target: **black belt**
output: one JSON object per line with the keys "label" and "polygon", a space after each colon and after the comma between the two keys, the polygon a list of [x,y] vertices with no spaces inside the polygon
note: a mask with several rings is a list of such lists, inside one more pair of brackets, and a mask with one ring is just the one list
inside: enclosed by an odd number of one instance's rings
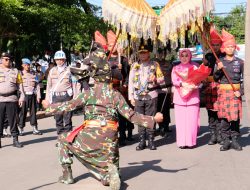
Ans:
{"label": "black belt", "polygon": [[13,91],[15,92],[6,93],[4,94],[0,93],[0,96],[6,97],[14,95],[18,96],[17,95],[17,91]]}

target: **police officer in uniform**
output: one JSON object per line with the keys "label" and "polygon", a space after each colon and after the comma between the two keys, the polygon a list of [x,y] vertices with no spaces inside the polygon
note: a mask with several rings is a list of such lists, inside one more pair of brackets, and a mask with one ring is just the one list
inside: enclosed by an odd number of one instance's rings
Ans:
{"label": "police officer in uniform", "polygon": [[[22,106],[24,99],[24,93],[23,89],[21,73],[15,68],[11,68],[11,58],[10,54],[6,53],[2,53],[1,58],[2,63],[0,67],[0,148],[1,146],[1,138],[3,134],[3,132],[5,117],[7,116],[8,121],[10,128],[11,134],[13,138],[13,146],[19,148],[23,147],[23,145],[18,141],[18,137],[19,133],[17,125],[18,109],[18,105]],[[20,98],[18,99],[17,92],[20,91]]]}
{"label": "police officer in uniform", "polygon": [[[131,102],[131,104],[135,106],[135,111],[139,112],[139,113],[147,115],[152,116],[157,112],[157,108],[158,94],[157,87],[165,86],[164,76],[163,75],[159,65],[157,62],[150,60],[150,48],[147,46],[141,45],[138,52],[140,61],[133,64],[130,71],[129,78],[129,99]],[[148,136],[148,146],[150,150],[156,150],[156,147],[154,143],[154,135],[155,129],[148,129],[141,127],[143,126],[138,126],[140,142],[136,148],[138,151],[142,150],[146,148],[146,136]]]}
{"label": "police officer in uniform", "polygon": [[[55,61],[57,66],[52,68],[49,73],[48,75],[47,82],[46,97],[45,99],[51,103],[56,103],[61,102],[68,101],[72,99],[74,94],[73,91],[73,87],[72,76],[69,69],[66,65],[66,56],[64,52],[60,50],[55,53],[54,58]],[[66,112],[63,114],[56,114],[55,117],[56,122],[57,134],[59,135],[63,133],[66,133],[72,130],[72,112]]]}
{"label": "police officer in uniform", "polygon": [[21,137],[23,134],[23,130],[24,128],[28,110],[29,108],[30,114],[30,125],[32,126],[34,135],[42,135],[42,132],[38,130],[37,125],[37,119],[36,115],[37,109],[37,102],[39,103],[41,98],[40,87],[39,87],[37,78],[36,74],[31,71],[30,68],[31,61],[27,58],[23,58],[22,61],[22,65],[23,69],[22,74],[23,83],[25,96],[25,100],[23,104],[21,109],[19,121],[20,133]]}

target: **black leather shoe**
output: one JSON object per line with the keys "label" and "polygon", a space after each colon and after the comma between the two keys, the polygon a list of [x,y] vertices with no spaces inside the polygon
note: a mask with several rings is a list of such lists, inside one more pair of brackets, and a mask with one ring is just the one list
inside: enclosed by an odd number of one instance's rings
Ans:
{"label": "black leather shoe", "polygon": [[39,131],[37,126],[32,126],[33,128],[33,135],[41,135],[44,134],[40,131]]}
{"label": "black leather shoe", "polygon": [[141,134],[140,137],[139,135],[140,141],[137,147],[136,148],[137,151],[143,150],[147,147],[146,146],[145,134]]}
{"label": "black leather shoe", "polygon": [[[217,140],[216,138],[217,142],[218,143],[220,144],[223,145],[223,138],[222,140],[221,134],[217,134],[217,138],[216,136]],[[221,144],[221,143],[222,143],[222,144]]]}
{"label": "black leather shoe", "polygon": [[217,139],[216,132],[215,130],[211,130],[210,133],[211,136],[209,141],[208,144],[209,145],[213,145],[217,143]]}
{"label": "black leather shoe", "polygon": [[13,146],[17,148],[21,148],[24,146],[18,141],[18,137],[16,136],[17,137],[13,137]]}
{"label": "black leather shoe", "polygon": [[178,148],[182,149],[186,149],[186,146],[181,146]]}
{"label": "black leather shoe", "polygon": [[19,136],[24,136],[24,132],[23,128],[20,128],[19,132]]}
{"label": "black leather shoe", "polygon": [[223,142],[225,143],[220,147],[220,151],[226,151],[230,149],[230,146],[231,144],[229,139],[225,139]]}
{"label": "black leather shoe", "polygon": [[144,150],[146,148],[146,144],[142,144],[141,141],[136,148],[137,151]]}
{"label": "black leather shoe", "polygon": [[232,137],[232,140],[231,147],[237,151],[241,151],[242,150],[242,146],[240,145],[238,141],[238,137]]}
{"label": "black leather shoe", "polygon": [[157,149],[155,145],[153,136],[150,135],[149,137],[148,146],[150,150],[156,150]]}

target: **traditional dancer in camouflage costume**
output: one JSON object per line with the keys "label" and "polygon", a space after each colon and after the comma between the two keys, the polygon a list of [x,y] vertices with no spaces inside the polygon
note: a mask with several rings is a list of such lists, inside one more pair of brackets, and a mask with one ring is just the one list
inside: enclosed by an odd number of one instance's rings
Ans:
{"label": "traditional dancer in camouflage costume", "polygon": [[162,114],[158,113],[153,117],[151,116],[145,116],[135,112],[130,108],[121,94],[117,91],[113,90],[110,84],[110,78],[111,71],[109,66],[106,61],[106,57],[103,50],[98,48],[91,54],[90,58],[93,68],[92,76],[96,82],[94,86],[84,93],[78,95],[78,97],[70,101],[63,103],[49,104],[45,100],[42,104],[46,107],[48,112],[54,113],[71,111],[80,106],[85,106],[85,120],[82,126],[67,134],[61,134],[59,137],[59,161],[63,168],[63,176],[59,178],[60,182],[69,184],[74,182],[70,165],[73,163],[72,156],[73,155],[84,165],[85,165],[96,178],[101,181],[103,185],[110,185],[112,190],[116,190],[120,189],[120,179],[118,171],[119,165],[118,134],[117,136],[118,118],[118,112],[132,122],[150,128],[154,127],[155,122],[161,122],[163,118]]}

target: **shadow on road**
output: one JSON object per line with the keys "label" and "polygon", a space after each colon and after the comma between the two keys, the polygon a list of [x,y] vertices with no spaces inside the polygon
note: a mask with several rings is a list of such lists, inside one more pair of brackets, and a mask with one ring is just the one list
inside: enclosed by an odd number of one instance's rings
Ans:
{"label": "shadow on road", "polygon": [[51,183],[50,183],[42,185],[32,188],[28,189],[29,190],[34,190],[39,189],[43,187],[52,185],[58,182],[53,182]]}
{"label": "shadow on road", "polygon": [[74,178],[75,182],[77,182],[85,179],[90,177],[94,177],[95,178],[91,173],[85,173],[79,176]]}
{"label": "shadow on road", "polygon": [[155,145],[158,147],[174,143],[176,142],[176,133],[175,126],[170,126],[170,128],[172,131],[173,132],[168,132],[166,136],[164,137],[160,137],[160,139],[156,140],[155,141]]}
{"label": "shadow on road", "polygon": [[208,142],[210,138],[210,134],[208,128],[208,126],[200,126],[200,127],[197,137],[197,146],[195,147],[200,147],[208,144]]}
{"label": "shadow on road", "polygon": [[52,136],[54,137],[45,137],[36,139],[32,139],[32,140],[22,142],[22,143],[24,146],[27,145],[39,143],[44,142],[55,140],[57,139],[57,136]]}
{"label": "shadow on road", "polygon": [[[73,179],[75,179],[75,183],[76,182],[86,179],[90,177],[92,177],[97,180],[97,184],[98,182],[101,183],[95,176],[90,173],[85,173],[81,175]],[[128,187],[128,185],[123,181],[121,182],[121,186],[120,190],[126,190]]]}
{"label": "shadow on road", "polygon": [[[172,131],[171,133],[167,133],[169,134],[165,137],[161,137],[161,139],[155,140],[155,143],[157,147],[159,147],[167,144],[171,144],[175,142],[175,131],[174,133],[175,129],[174,131],[175,127],[174,126],[170,126],[170,127]],[[138,134],[134,134],[133,137],[134,140],[132,141],[126,141],[126,146],[131,146],[129,145],[138,144],[139,142],[139,134],[137,133]],[[125,146],[121,146],[118,148],[122,148],[125,147]],[[154,135],[157,136],[159,136],[159,134]]]}
{"label": "shadow on road", "polygon": [[239,141],[243,148],[244,147],[249,146],[250,144],[250,131],[249,127],[245,126],[246,127],[242,127],[240,128],[241,136],[239,139]]}
{"label": "shadow on road", "polygon": [[[210,137],[207,126],[201,126],[198,132],[197,139],[197,146],[195,147],[200,147],[206,145],[207,145],[208,142]],[[162,137],[162,138],[155,141],[156,146],[158,147],[174,143],[176,142],[176,130],[175,126],[171,126],[172,132],[167,134],[169,136],[165,137]]]}
{"label": "shadow on road", "polygon": [[160,160],[153,160],[151,161],[144,161],[140,162],[128,163],[129,165],[133,165],[132,166],[121,168],[122,178],[123,181],[126,181],[133,178],[138,176],[145,172],[153,170],[154,171],[159,172],[176,173],[180,171],[184,171],[188,169],[189,168],[175,169],[165,169],[160,166],[156,165],[158,164],[162,161]]}

